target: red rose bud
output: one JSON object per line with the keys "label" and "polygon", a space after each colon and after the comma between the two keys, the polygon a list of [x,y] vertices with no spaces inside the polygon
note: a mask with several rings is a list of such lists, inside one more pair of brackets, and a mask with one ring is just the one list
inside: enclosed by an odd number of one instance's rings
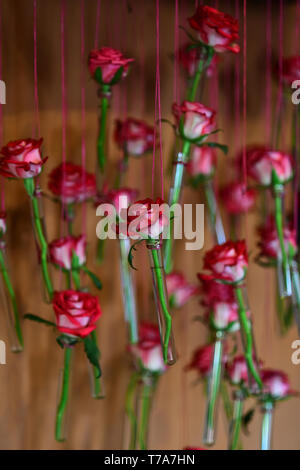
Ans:
{"label": "red rose bud", "polygon": [[43,139],[36,140],[28,138],[9,142],[8,144],[1,149],[0,166],[0,175],[10,178],[20,178],[24,179],[34,177],[41,173],[43,165],[48,158],[42,158],[41,153],[41,147]]}
{"label": "red rose bud", "polygon": [[231,324],[230,332],[235,331],[239,329],[238,316],[238,307],[235,298],[233,287],[232,285],[222,284],[213,280],[205,280],[201,279],[201,275],[198,276],[202,284],[201,294],[202,296],[202,304],[207,308],[206,315],[207,321],[212,316],[215,328],[220,329],[226,329]]}
{"label": "red rose bud", "polygon": [[199,277],[203,279],[211,279],[233,283],[239,283],[244,279],[246,270],[248,266],[248,258],[245,241],[237,241],[235,242],[229,241],[217,246],[207,252],[204,258],[204,269],[210,271],[210,274],[200,274]]}
{"label": "red rose bud", "polygon": [[187,366],[187,370],[193,369],[198,371],[203,377],[205,377],[209,374],[211,366],[211,364],[213,356],[213,346],[212,344],[208,344],[195,350],[192,359],[191,363]]}
{"label": "red rose bud", "polygon": [[187,172],[193,177],[197,177],[195,176],[201,175],[209,177],[213,175],[215,169],[216,161],[216,150],[213,148],[204,146],[200,147],[194,146],[191,153],[190,159],[186,166]]}
{"label": "red rose bud", "polygon": [[247,189],[244,183],[239,182],[235,182],[229,184],[222,188],[220,192],[221,199],[228,213],[233,214],[239,214],[244,213],[250,210],[255,205],[256,191],[253,189]]}
{"label": "red rose bud", "polygon": [[169,213],[167,215],[164,201],[160,198],[153,200],[149,198],[137,201],[128,208],[127,215],[127,226],[123,227],[124,224],[120,223],[119,228],[119,232],[125,233],[132,238],[145,238],[156,239],[161,235],[163,231],[169,224]]}
{"label": "red rose bud", "polygon": [[115,140],[119,147],[123,149],[128,155],[137,156],[141,156],[148,152],[153,150],[154,136],[154,128],[147,125],[144,121],[131,118],[129,118],[124,121],[117,120],[116,122],[115,135],[114,133]]}
{"label": "red rose bud", "polygon": [[[274,258],[276,259],[281,249],[275,222],[273,217],[270,217],[264,226],[259,227],[258,232],[260,236],[260,240],[258,244],[260,251],[260,257]],[[285,248],[286,252],[292,257],[296,254],[298,249],[297,245],[296,236],[296,231],[291,227],[286,226],[283,231]]]}
{"label": "red rose bud", "polygon": [[4,211],[0,211],[0,236],[3,236],[6,232],[6,212]]}
{"label": "red rose bud", "polygon": [[124,57],[120,51],[107,47],[103,47],[98,50],[92,50],[89,55],[88,61],[88,65],[91,76],[95,79],[95,73],[98,68],[100,68],[102,77],[101,84],[111,84],[111,82],[122,66],[123,68],[122,77],[119,78],[125,78],[128,72],[129,64],[135,60],[133,59],[128,59]]}
{"label": "red rose bud", "polygon": [[71,290],[66,290],[59,292],[55,292],[53,299],[53,306],[56,317],[57,328],[60,332],[77,337],[83,338],[89,335],[96,327],[96,322],[101,315],[101,311],[98,298],[88,293]]}
{"label": "red rose bud", "polygon": [[167,275],[166,278],[166,285],[170,303],[173,307],[179,308],[186,304],[188,300],[199,292],[199,287],[188,283],[185,278],[181,273],[174,272]]}
{"label": "red rose bud", "polygon": [[240,46],[236,43],[239,39],[238,21],[232,17],[215,9],[208,6],[203,6],[199,5],[194,15],[188,19],[190,26],[198,32],[199,40],[208,45],[214,48],[215,51],[220,52],[231,51],[237,54],[240,50]]}
{"label": "red rose bud", "polygon": [[296,394],[296,392],[291,389],[288,377],[284,372],[276,370],[268,369],[263,369],[260,373],[261,378],[264,386],[264,392],[271,395],[274,400],[284,398]]}
{"label": "red rose bud", "polygon": [[[194,102],[185,101],[180,105],[174,103],[172,109],[174,115],[177,122],[178,128],[183,138],[194,140],[199,138],[206,134],[208,134],[214,130],[215,126],[215,111],[205,106],[200,103]],[[183,120],[181,123],[181,117]]]}
{"label": "red rose bud", "polygon": [[244,356],[240,355],[241,356],[236,356],[231,362],[226,364],[226,370],[229,378],[231,382],[235,385],[246,384],[248,381],[248,371],[247,364],[245,360]]}
{"label": "red rose bud", "polygon": [[[193,46],[191,43],[187,43],[181,47],[178,51],[177,56],[179,63],[185,70],[189,78],[193,78],[196,72],[197,72],[202,55],[202,47],[190,47]],[[209,78],[214,75],[217,67],[218,57],[214,55],[210,63],[208,68],[206,70],[206,74]]]}
{"label": "red rose bud", "polygon": [[253,149],[247,153],[247,170],[250,176],[259,184],[265,186],[270,186],[273,181],[273,171],[276,175],[276,179],[279,184],[283,184],[289,181],[293,175],[292,159],[290,155],[280,151],[271,150],[259,148],[257,150]]}
{"label": "red rose bud", "polygon": [[140,339],[138,344],[129,345],[129,349],[138,362],[141,362],[143,368],[147,369],[149,371],[159,373],[163,373],[167,368],[164,362],[162,353],[159,329],[154,325],[146,323],[141,323],[139,330],[139,335]]}
{"label": "red rose bud", "polygon": [[96,180],[94,175],[87,172],[79,165],[76,165],[70,162],[58,166],[50,173],[48,185],[49,190],[64,203],[69,204],[81,202],[94,197],[96,194]]}
{"label": "red rose bud", "polygon": [[50,258],[51,262],[58,266],[62,267],[63,269],[70,270],[72,267],[72,259],[75,252],[78,259],[78,265],[81,266],[85,264],[86,260],[86,237],[82,235],[77,237],[71,236],[64,237],[53,241],[49,244],[49,250]]}
{"label": "red rose bud", "polygon": [[[285,85],[290,87],[295,80],[299,80],[300,78],[300,56],[292,56],[294,57],[289,57],[284,59],[282,65],[282,79]],[[277,67],[277,72],[279,72],[279,67]]]}

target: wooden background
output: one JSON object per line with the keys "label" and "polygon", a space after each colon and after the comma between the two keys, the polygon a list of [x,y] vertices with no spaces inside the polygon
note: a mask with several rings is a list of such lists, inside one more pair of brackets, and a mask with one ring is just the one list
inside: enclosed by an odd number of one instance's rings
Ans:
{"label": "wooden background", "polygon": [[[88,222],[90,265],[102,279],[105,288],[99,295],[103,313],[99,323],[99,330],[106,395],[104,401],[94,401],[90,395],[88,367],[82,349],[77,347],[73,379],[68,438],[65,444],[56,444],[53,435],[59,370],[62,364],[62,353],[51,330],[38,324],[24,323],[25,351],[20,356],[7,352],[7,364],[0,366],[0,449],[122,449],[124,417],[124,394],[129,375],[119,278],[118,247],[115,241],[107,242],[105,263],[100,267],[94,264],[96,215],[94,208],[88,208]],[[155,71],[155,0],[101,0],[99,45],[107,45],[121,49],[125,55],[137,59],[128,78],[114,89],[110,118],[110,131],[115,118],[128,114],[153,122]],[[180,449],[186,446],[201,446],[205,403],[202,385],[194,386],[196,375],[182,371],[195,348],[205,342],[206,328],[191,320],[200,312],[198,301],[194,300],[174,316],[174,329],[179,356],[178,363],[167,372],[160,382],[151,419],[150,449]],[[34,128],[33,97],[33,2],[29,0],[1,0],[3,78],[7,88],[7,104],[2,107],[4,115],[3,129],[4,141],[31,136]],[[44,154],[49,156],[42,178],[42,185],[46,189],[48,173],[61,161],[62,137],[60,61],[60,0],[38,0],[38,83],[41,129],[44,140]],[[80,102],[80,76],[83,66],[86,95],[86,119],[87,167],[92,172],[95,167],[98,106],[95,86],[80,59],[80,0],[67,0],[66,25],[67,133],[67,159],[80,163],[82,126]],[[5,186],[9,226],[9,257],[21,311],[52,317],[51,308],[43,303],[40,293],[40,282],[31,230],[28,202],[21,182],[7,182]],[[284,339],[278,336],[274,307],[274,276],[252,263],[249,270],[248,285],[258,351],[266,366],[282,369],[289,374],[293,388],[300,390],[300,369],[291,362],[291,344],[298,336],[294,327]],[[249,1],[247,15],[248,54],[247,59],[247,143],[264,142],[269,129],[266,114],[266,1]],[[234,94],[234,64],[239,57],[224,53],[221,60],[218,86],[206,90],[204,103],[218,105],[218,126],[225,131],[219,138],[230,146],[229,157],[220,156],[218,178],[220,182],[228,181],[235,175],[230,161],[241,142],[241,133],[236,131],[241,122],[235,121]],[[162,114],[170,118],[170,106],[173,101],[174,1],[160,0],[161,82]],[[299,427],[300,417],[299,399],[293,399],[279,405],[275,415],[274,449],[297,449],[300,445]],[[140,318],[151,319],[154,313],[150,290],[147,259],[141,247],[136,259],[138,271],[136,276]],[[149,195],[151,184],[151,157],[145,160],[132,160],[127,183],[139,189],[141,196]],[[299,52],[299,46],[295,44],[296,25],[295,2],[284,1],[284,55]],[[187,252],[179,241],[176,254],[176,266],[183,269],[190,281],[195,281],[196,275],[201,269],[203,252]],[[85,0],[85,55],[93,47],[95,35],[96,0]],[[52,202],[44,200],[49,240],[60,235],[59,212]],[[251,425],[251,434],[243,439],[245,449],[256,449],[259,444],[260,414],[259,409]],[[163,141],[166,196],[169,182],[166,168],[172,148],[172,130],[163,126]],[[241,236],[246,236],[250,251],[255,252],[255,215],[250,215],[241,229]],[[278,54],[278,1],[272,0],[272,53]],[[186,26],[185,18],[193,13],[194,1],[180,0],[179,4],[180,24]],[[216,449],[226,448],[226,421],[221,411]],[[201,193],[186,189],[184,202],[202,202]],[[111,174],[120,155],[112,143],[109,152]],[[236,1],[229,0],[218,3],[221,10],[234,13]],[[285,121],[283,145],[288,148],[290,129],[288,116]],[[0,338],[8,339],[3,313],[0,318]],[[205,248],[212,247],[212,239],[206,229]],[[77,233],[81,230],[82,222],[80,212],[77,218]],[[273,102],[276,97],[276,83],[272,83]],[[181,79],[179,86],[182,97],[184,84]],[[243,2],[237,2],[241,14]],[[180,33],[180,41],[184,41],[184,33]],[[288,105],[287,117],[293,105]]]}

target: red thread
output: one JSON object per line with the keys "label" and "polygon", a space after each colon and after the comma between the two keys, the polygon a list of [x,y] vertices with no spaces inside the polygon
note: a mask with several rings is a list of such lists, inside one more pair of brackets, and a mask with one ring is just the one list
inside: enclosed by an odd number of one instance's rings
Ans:
{"label": "red thread", "polygon": [[246,122],[247,114],[247,30],[246,21],[247,17],[246,16],[247,2],[248,1],[244,0],[243,5],[243,171],[244,181],[245,187],[247,184],[247,178],[246,155],[246,147],[247,125],[247,120]]}
{"label": "red thread", "polygon": [[279,64],[279,83],[278,90],[276,107],[275,116],[276,121],[275,122],[276,127],[275,128],[273,145],[276,146],[277,140],[279,143],[279,136],[276,135],[278,131],[277,126],[280,119],[280,115],[282,110],[283,100],[283,85],[282,81],[283,63],[283,0],[280,0],[279,26],[279,61],[278,66]]}
{"label": "red thread", "polygon": [[[2,79],[2,0],[0,0],[0,79]],[[1,210],[4,211],[5,209],[5,178],[1,176]],[[2,104],[0,104],[0,148],[2,147],[3,143],[3,111]]]}
{"label": "red thread", "polygon": [[34,110],[35,118],[34,131],[33,133],[35,137],[40,137],[41,132],[40,129],[39,105],[38,89],[38,85],[37,62],[37,0],[33,0],[34,18]]}
{"label": "red thread", "polygon": [[178,58],[179,44],[179,32],[178,11],[178,0],[175,0],[175,14],[174,35],[174,81],[173,79],[174,86],[173,97],[174,97],[173,101],[177,103],[179,101],[178,90],[177,76],[178,74],[178,62],[179,56]]}
{"label": "red thread", "polygon": [[[85,105],[86,107],[85,92],[85,79],[84,81],[85,73],[85,37],[84,18],[85,14],[84,5],[84,0],[81,0],[81,19],[80,23],[81,55],[81,123],[82,127],[81,150],[81,163],[83,170],[82,183],[84,188],[86,184],[85,172],[86,168],[86,112]],[[82,229],[84,234],[86,234],[87,223],[86,210],[86,205],[85,201],[82,205]]]}
{"label": "red thread", "polygon": [[266,30],[266,140],[269,145],[271,142],[272,114],[271,91],[272,66],[271,58],[272,42],[272,33],[271,10],[271,0],[267,0],[267,7]]}
{"label": "red thread", "polygon": [[[234,93],[235,115],[235,151],[237,154],[237,150],[240,149],[241,144],[240,139],[240,130],[241,124],[240,107],[241,103],[240,102],[240,63],[239,54],[235,59],[235,89]],[[237,20],[239,20],[240,13],[239,0],[235,0],[235,15]]]}
{"label": "red thread", "polygon": [[100,20],[100,16],[101,0],[97,0],[96,15],[96,19],[95,34],[94,45],[94,49],[96,49],[98,48],[99,40],[99,34]]}
{"label": "red thread", "polygon": [[162,118],[161,110],[160,87],[160,54],[159,52],[160,48],[159,25],[159,0],[156,0],[156,76],[155,99],[155,124],[154,143],[153,156],[152,179],[152,196],[154,196],[154,179],[155,161],[156,139],[157,135],[156,126],[157,117],[159,122],[159,143],[160,159],[161,181],[161,194],[162,200],[164,197],[164,192],[163,169],[162,142],[161,136],[162,136],[161,116]]}
{"label": "red thread", "polygon": [[[65,175],[66,153],[66,135],[67,115],[66,92],[66,87],[65,64],[65,27],[66,5],[65,0],[61,0],[61,82],[62,104],[62,151],[63,173],[63,186],[65,181]],[[64,202],[62,202],[61,220],[64,220],[64,216],[65,208]],[[63,233],[63,224],[61,224],[61,237]]]}

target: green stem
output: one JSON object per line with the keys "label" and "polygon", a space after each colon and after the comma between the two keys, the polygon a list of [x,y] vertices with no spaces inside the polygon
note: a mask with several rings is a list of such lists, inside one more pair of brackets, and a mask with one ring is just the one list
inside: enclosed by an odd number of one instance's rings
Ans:
{"label": "green stem", "polygon": [[[98,369],[95,367],[93,367],[93,397],[97,399],[104,398],[104,394],[101,385],[101,377],[98,376]],[[92,339],[98,348],[98,344],[97,335],[95,331],[96,330],[92,331],[90,335]]]}
{"label": "green stem", "polygon": [[158,291],[159,301],[161,305],[165,324],[165,329],[163,341],[163,358],[165,363],[168,363],[168,352],[171,334],[172,324],[172,318],[168,310],[168,302],[165,296],[164,281],[164,277],[163,268],[160,266],[158,250],[154,249],[151,249],[152,258],[153,262],[157,288]]}
{"label": "green stem", "polygon": [[285,295],[289,295],[290,291],[290,272],[288,256],[287,255],[284,240],[283,224],[282,207],[282,191],[281,187],[277,188],[276,185],[274,189],[275,207],[275,218],[277,233],[280,245],[281,255],[282,258],[283,276]]}
{"label": "green stem", "polygon": [[66,283],[67,289],[71,289],[71,273],[72,272],[69,271],[65,272],[66,278]]}
{"label": "green stem", "polygon": [[243,398],[239,396],[237,396],[234,401],[234,414],[233,419],[231,425],[229,450],[238,450],[239,448],[239,439],[242,420],[243,406]]}
{"label": "green stem", "polygon": [[193,101],[195,100],[197,91],[201,78],[204,67],[204,61],[200,59],[198,69],[193,79],[193,81],[191,87],[188,92],[187,96],[187,100],[189,101]]}
{"label": "green stem", "polygon": [[97,246],[97,260],[98,264],[101,264],[104,260],[104,255],[105,239],[98,239]]}
{"label": "green stem", "polygon": [[67,207],[67,220],[68,234],[71,235],[73,234],[73,228],[74,212],[74,208],[72,204],[68,204]]}
{"label": "green stem", "polygon": [[[149,422],[149,418],[150,414],[151,406],[153,391],[156,385],[152,383],[145,383],[143,386],[142,394],[141,417],[140,429],[139,436],[140,450],[147,450],[147,442]],[[151,378],[150,378],[149,381],[156,380]]]}
{"label": "green stem", "polygon": [[137,418],[133,402],[137,384],[138,384],[140,378],[139,373],[135,372],[131,376],[126,393],[125,404],[125,410],[130,422],[130,437],[129,450],[136,450],[137,430]]}
{"label": "green stem", "polygon": [[66,346],[64,356],[64,362],[63,379],[60,400],[57,408],[56,421],[55,437],[57,441],[61,442],[65,440],[63,433],[63,421],[65,417],[65,413],[68,399],[69,388],[70,374],[70,368],[72,349],[67,347]]}
{"label": "green stem", "polygon": [[254,350],[253,343],[253,336],[251,323],[247,316],[246,308],[245,307],[241,288],[237,287],[236,286],[235,291],[238,304],[238,312],[241,331],[242,336],[243,340],[244,354],[248,369],[248,373],[252,375],[260,390],[261,390],[263,385],[260,377],[256,367],[253,361]]}
{"label": "green stem", "polygon": [[206,415],[205,429],[204,434],[204,443],[207,445],[212,445],[215,440],[215,425],[216,409],[218,398],[220,386],[222,367],[222,360],[223,342],[222,337],[216,339],[214,346],[213,360],[209,378],[208,387],[208,397]]}
{"label": "green stem", "polygon": [[30,197],[33,213],[33,217],[37,235],[39,241],[41,253],[41,264],[43,277],[44,281],[50,300],[52,299],[53,293],[53,288],[51,279],[48,270],[47,256],[48,250],[48,245],[44,234],[39,211],[39,206],[37,197],[35,195],[35,183],[33,178],[24,179],[24,184],[27,192]]}
{"label": "green stem", "polygon": [[223,402],[225,412],[227,420],[230,422],[232,420],[233,414],[233,408],[231,400],[230,400],[227,388],[226,382],[223,379],[220,385],[220,390]]}
{"label": "green stem", "polygon": [[100,104],[101,109],[100,126],[98,139],[97,144],[98,162],[101,173],[103,174],[106,161],[105,152],[105,146],[106,126],[107,116],[109,101],[108,96],[105,96],[105,94],[109,90],[103,89],[102,90],[103,94],[101,98],[101,106]]}
{"label": "green stem", "polygon": [[21,326],[19,316],[18,308],[15,294],[9,275],[5,264],[5,260],[2,249],[0,249],[0,266],[4,282],[11,300],[11,304],[13,309],[14,319],[14,326],[17,338],[20,345],[23,350],[24,343],[23,339]]}
{"label": "green stem", "polygon": [[76,290],[80,290],[81,286],[80,285],[80,274],[78,269],[72,269],[71,271],[73,280],[74,282],[75,288]]}

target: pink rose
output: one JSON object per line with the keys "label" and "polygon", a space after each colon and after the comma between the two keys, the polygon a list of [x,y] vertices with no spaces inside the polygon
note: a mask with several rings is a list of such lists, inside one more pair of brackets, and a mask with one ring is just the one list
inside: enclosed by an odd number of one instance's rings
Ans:
{"label": "pink rose", "polygon": [[71,236],[64,237],[53,241],[49,244],[49,250],[50,258],[51,262],[58,266],[62,267],[63,269],[70,270],[72,267],[72,260],[74,252],[78,258],[78,263],[80,267],[86,263],[86,237],[82,235],[77,237]]}
{"label": "pink rose", "polygon": [[232,51],[237,54],[240,50],[240,46],[235,42],[239,40],[238,21],[234,19],[234,18],[211,7],[199,5],[194,15],[188,19],[191,27],[198,32],[199,38],[202,42],[214,48],[218,52]]}
{"label": "pink rose", "polygon": [[0,236],[3,236],[6,232],[6,212],[4,211],[0,211]]}
{"label": "pink rose", "polygon": [[137,156],[141,156],[146,153],[153,150],[154,136],[154,128],[148,125],[143,121],[131,118],[129,118],[124,121],[117,120],[116,123],[115,133],[114,137],[119,147],[123,149],[128,155]]}
{"label": "pink rose", "polygon": [[231,332],[239,329],[238,314],[238,307],[235,298],[234,290],[232,285],[222,284],[213,280],[203,280],[200,273],[198,276],[202,286],[201,292],[202,296],[202,304],[206,309],[206,317],[208,322],[212,315],[215,329],[225,329],[229,327]]}
{"label": "pink rose", "polygon": [[248,266],[248,258],[245,241],[237,241],[235,242],[229,241],[216,246],[207,252],[204,258],[204,269],[210,271],[210,274],[200,274],[199,277],[205,280],[209,280],[211,279],[233,283],[239,283],[244,279],[246,270]]}
{"label": "pink rose", "polygon": [[207,107],[200,103],[194,102],[185,101],[180,105],[174,103],[172,109],[174,115],[176,120],[179,131],[182,137],[188,139],[193,140],[198,139],[205,135],[210,133],[215,127],[215,111]]}
{"label": "pink rose", "polygon": [[214,173],[216,162],[216,152],[214,148],[204,146],[200,147],[194,146],[192,151],[191,156],[186,168],[189,174],[194,177],[201,175],[209,177]]}
{"label": "pink rose", "polygon": [[188,283],[185,278],[181,273],[174,272],[166,275],[166,283],[169,300],[170,304],[175,307],[178,308],[182,307],[191,297],[197,294],[199,290],[198,286],[193,285]]}
{"label": "pink rose", "polygon": [[273,172],[275,172],[276,180],[279,184],[283,184],[289,181],[293,175],[293,168],[292,159],[290,155],[284,152],[259,148],[255,151],[253,148],[247,155],[247,167],[249,175],[259,184],[265,186],[270,186],[273,182]]}
{"label": "pink rose", "polygon": [[138,362],[140,362],[143,368],[155,373],[163,373],[167,368],[164,362],[162,353],[160,337],[158,326],[146,323],[141,323],[139,330],[139,336],[140,338],[138,344],[133,344],[128,347],[130,351]]}
{"label": "pink rose", "polygon": [[231,362],[226,364],[226,370],[230,380],[233,384],[238,385],[242,384],[243,383],[247,384],[248,380],[248,373],[247,364],[245,360],[244,356],[240,355],[241,356],[236,356]]}
{"label": "pink rose", "polygon": [[241,182],[234,182],[229,184],[222,188],[220,192],[220,196],[223,203],[228,213],[233,214],[240,214],[248,211],[254,206],[255,202],[256,195],[256,191],[253,189],[246,188],[245,184]]}
{"label": "pink rose", "polygon": [[288,377],[284,372],[277,370],[267,369],[263,369],[260,373],[261,378],[264,386],[265,393],[269,394],[275,400],[284,398],[297,393],[291,389]]}
{"label": "pink rose", "polygon": [[34,177],[41,173],[43,165],[48,158],[42,158],[41,153],[41,147],[43,139],[37,140],[28,138],[9,142],[8,144],[1,149],[2,156],[0,159],[0,175],[10,178],[20,178],[25,179]]}
{"label": "pink rose", "polygon": [[[125,78],[128,72],[129,64],[135,60],[133,59],[128,59],[124,57],[120,51],[107,47],[103,47],[98,50],[92,50],[89,55],[88,61],[88,65],[91,76],[97,80],[101,84],[113,84],[112,82],[115,76],[122,66],[123,69],[121,78]],[[97,68],[101,69],[101,83],[97,76]]]}
{"label": "pink rose", "polygon": [[158,239],[164,230],[169,224],[169,214],[167,214],[164,201],[160,198],[153,200],[147,197],[146,199],[137,201],[128,208],[127,213],[127,220],[125,223],[121,221],[118,227],[118,233],[126,234],[133,239],[143,238],[148,239]]}
{"label": "pink rose", "polygon": [[70,162],[66,162],[53,169],[49,176],[48,187],[52,194],[57,197],[66,204],[79,203],[94,197],[96,193],[96,179],[94,175],[85,171],[81,165],[77,165]]}
{"label": "pink rose", "polygon": [[[260,236],[260,240],[258,244],[260,251],[259,257],[273,258],[277,259],[279,253],[281,253],[281,249],[277,231],[274,218],[270,216],[264,226],[259,227],[258,232]],[[296,238],[296,232],[292,227],[286,226],[283,231],[284,233],[284,239],[285,249],[288,254],[291,251],[293,257],[297,252],[298,248]]]}

